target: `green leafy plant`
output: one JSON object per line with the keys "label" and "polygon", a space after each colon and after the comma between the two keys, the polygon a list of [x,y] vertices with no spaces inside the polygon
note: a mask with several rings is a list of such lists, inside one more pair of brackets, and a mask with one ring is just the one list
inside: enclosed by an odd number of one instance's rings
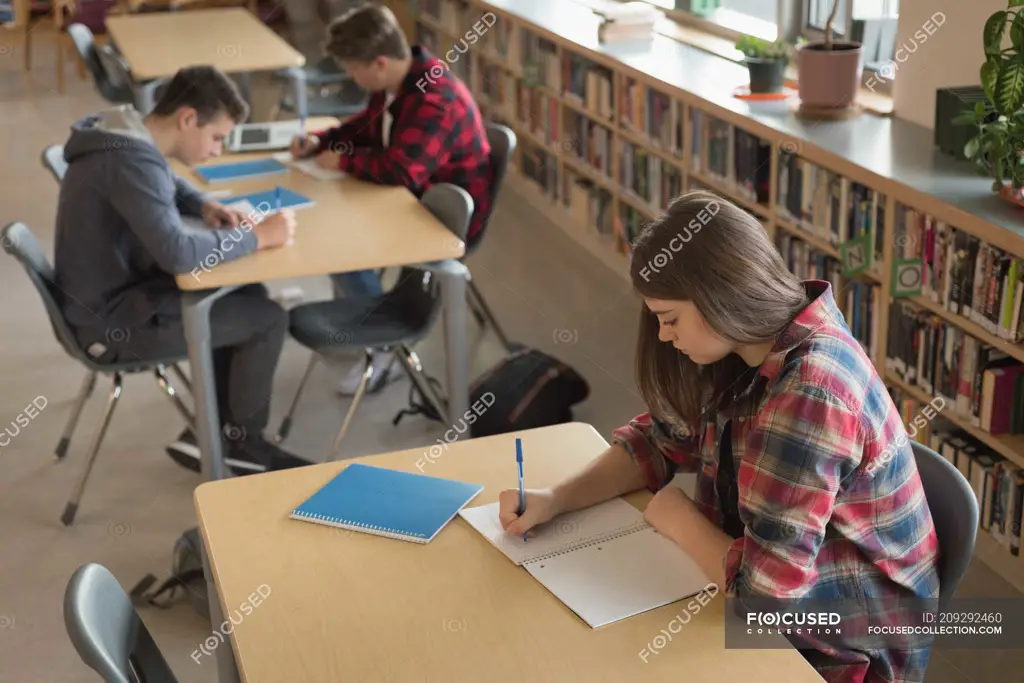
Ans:
{"label": "green leafy plant", "polygon": [[[977,127],[977,134],[967,142],[963,154],[975,163],[980,174],[994,177],[993,190],[998,191],[1008,182],[1016,192],[1024,185],[1024,75],[1024,15],[1021,11],[1024,0],[1008,0],[1008,9],[995,12],[986,21],[983,31],[985,61],[980,69],[980,77],[988,105],[980,101],[953,120],[955,125],[972,125]],[[1004,49],[1003,44],[1009,28],[1010,46]]]}
{"label": "green leafy plant", "polygon": [[793,54],[793,47],[784,40],[778,40],[771,42],[749,35],[742,35],[734,47],[744,54],[746,58],[780,61],[788,63]]}

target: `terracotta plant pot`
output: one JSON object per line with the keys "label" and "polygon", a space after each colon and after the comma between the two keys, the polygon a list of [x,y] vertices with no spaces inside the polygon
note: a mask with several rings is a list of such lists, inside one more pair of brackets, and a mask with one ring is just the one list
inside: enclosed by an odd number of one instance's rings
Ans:
{"label": "terracotta plant pot", "polygon": [[796,52],[799,96],[803,104],[810,107],[842,109],[854,105],[860,87],[863,68],[861,43],[833,41],[832,50],[825,50],[824,41],[803,44]]}
{"label": "terracotta plant pot", "polygon": [[1014,191],[1011,183],[1005,183],[1002,185],[999,195],[1005,200],[1019,207],[1024,207],[1024,187],[1020,190]]}
{"label": "terracotta plant pot", "polygon": [[776,60],[746,57],[745,61],[750,77],[750,93],[755,94],[772,94],[782,92],[784,85],[785,70],[788,63],[783,60]]}

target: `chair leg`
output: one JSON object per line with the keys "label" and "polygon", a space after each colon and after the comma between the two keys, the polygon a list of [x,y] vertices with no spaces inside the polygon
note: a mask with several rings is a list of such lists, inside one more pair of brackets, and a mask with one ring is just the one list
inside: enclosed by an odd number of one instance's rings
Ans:
{"label": "chair leg", "polygon": [[191,382],[182,370],[179,364],[175,363],[170,366],[171,368],[182,385],[184,385],[187,391],[194,396],[192,389]]}
{"label": "chair leg", "polygon": [[63,36],[58,34],[56,42],[57,93],[64,95],[65,91],[65,68],[64,45]]}
{"label": "chair leg", "polygon": [[319,360],[319,356],[314,352],[311,356],[309,363],[287,413],[283,419],[275,437],[275,442],[279,444],[286,439],[290,431],[292,420],[301,396],[310,377]]}
{"label": "chair leg", "polygon": [[85,404],[92,392],[96,381],[96,371],[89,371],[85,377],[76,399],[70,416],[55,452],[57,459],[61,460],[66,456],[71,438]]}
{"label": "chair leg", "polygon": [[473,295],[488,321],[508,352],[512,351],[511,345],[508,339],[493,313],[476,286],[474,282],[470,279],[468,290]]}
{"label": "chair leg", "polygon": [[194,433],[196,429],[194,416],[187,408],[176,391],[167,378],[166,371],[163,365],[159,365],[154,368],[154,374],[160,387],[167,395],[181,414],[190,428]]}
{"label": "chair leg", "polygon": [[62,523],[66,526],[70,526],[75,518],[85,486],[94,464],[105,434],[108,428],[115,408],[121,393],[122,378],[121,373],[115,373],[102,421],[94,437],[86,463],[68,503],[61,518]]}
{"label": "chair leg", "polygon": [[418,356],[409,348],[402,345],[398,357],[409,376],[426,399],[431,402],[435,410],[450,423],[454,422],[453,418],[449,415],[447,401],[442,398],[426,380],[422,364]]}
{"label": "chair leg", "polygon": [[373,367],[373,352],[368,349],[364,351],[365,355],[365,369],[361,380],[341,427],[334,440],[328,460],[329,462],[336,460],[340,452],[340,445],[346,434],[359,404],[364,396],[366,387],[372,375]]}

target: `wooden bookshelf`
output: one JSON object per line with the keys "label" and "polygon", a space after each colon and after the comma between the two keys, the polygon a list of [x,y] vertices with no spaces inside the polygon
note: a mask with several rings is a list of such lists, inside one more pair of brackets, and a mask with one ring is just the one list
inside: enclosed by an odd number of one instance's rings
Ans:
{"label": "wooden bookshelf", "polygon": [[[748,82],[747,68],[658,34],[648,46],[602,45],[597,40],[598,15],[572,0],[419,0],[419,23],[440,46],[458,46],[476,21],[489,13],[498,19],[459,59],[486,118],[511,126],[520,140],[508,174],[508,184],[588,252],[628,281],[628,246],[637,230],[660,211],[669,194],[704,186],[757,216],[798,276],[832,281],[837,304],[888,386],[923,405],[935,397],[888,370],[890,315],[896,302],[907,301],[984,344],[1024,362],[1024,346],[999,336],[988,321],[975,321],[951,311],[942,297],[928,292],[905,298],[894,297],[892,265],[931,239],[937,224],[970,235],[1013,258],[1024,258],[1024,212],[991,193],[991,180],[976,176],[971,165],[944,156],[934,148],[931,131],[899,119],[868,115],[845,121],[809,121],[793,116],[794,103],[755,104],[732,96],[734,91]],[[990,435],[950,408],[942,417],[1006,460],[1024,466],[1024,435]],[[979,556],[1016,585],[1024,587],[1024,562],[1011,554],[989,561],[1004,549],[983,530],[988,546],[979,541]],[[871,268],[848,277],[841,274],[841,244],[856,237],[864,238],[872,259]],[[441,7],[452,4],[442,20]]]}

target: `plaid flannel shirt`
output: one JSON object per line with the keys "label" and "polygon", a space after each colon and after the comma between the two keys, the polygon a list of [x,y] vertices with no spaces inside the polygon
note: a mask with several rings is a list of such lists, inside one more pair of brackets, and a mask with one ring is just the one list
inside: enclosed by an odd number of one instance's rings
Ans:
{"label": "plaid flannel shirt", "polygon": [[451,183],[467,191],[474,201],[474,212],[467,233],[467,244],[472,242],[490,211],[493,174],[489,158],[490,148],[481,114],[471,94],[463,82],[438,59],[421,46],[413,45],[412,50],[412,65],[399,91],[389,106],[392,122],[388,147],[383,146],[384,91],[372,93],[365,109],[338,127],[315,132],[320,140],[319,152],[331,149],[340,153],[339,169],[355,177],[380,184],[405,186],[418,198],[435,183]]}
{"label": "plaid flannel shirt", "polygon": [[[678,472],[697,472],[695,505],[720,527],[723,517],[716,487],[719,459],[718,446],[726,423],[730,425],[743,535],[732,543],[725,559],[726,591],[740,598],[805,599],[818,603],[852,602],[874,612],[870,623],[879,625],[878,604],[910,600],[936,600],[938,595],[938,542],[904,424],[873,365],[847,327],[826,281],[807,281],[805,287],[812,301],[779,336],[755,379],[718,413],[706,414],[698,431],[692,432],[646,413],[613,432],[612,442],[621,444],[639,465],[651,492],[661,489]],[[823,678],[831,683],[922,682],[931,649],[918,643],[900,647],[842,649],[809,639],[797,645]],[[907,623],[894,609],[881,618],[891,625]],[[898,438],[903,448],[893,447]]]}

